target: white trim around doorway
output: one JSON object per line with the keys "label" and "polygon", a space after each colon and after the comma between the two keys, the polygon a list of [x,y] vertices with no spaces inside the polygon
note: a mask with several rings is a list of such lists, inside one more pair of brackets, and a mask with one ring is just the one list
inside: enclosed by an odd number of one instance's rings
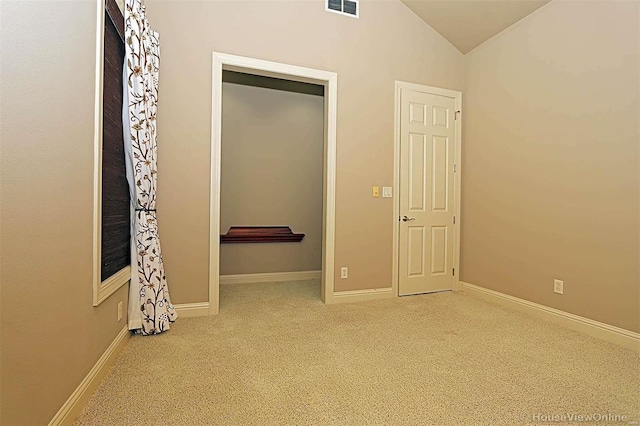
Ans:
{"label": "white trim around doorway", "polygon": [[400,81],[395,81],[394,155],[394,169],[393,186],[397,195],[393,204],[393,217],[394,225],[393,230],[392,291],[395,296],[399,296],[399,244],[400,180],[400,121],[401,93],[403,89],[442,96],[454,99],[457,118],[455,122],[455,157],[454,161],[456,169],[454,176],[454,215],[457,221],[453,227],[454,232],[453,263],[455,272],[453,278],[453,291],[460,291],[460,233],[461,213],[460,208],[462,168],[461,156],[462,118],[462,92]]}
{"label": "white trim around doorway", "polygon": [[220,230],[220,184],[222,108],[222,70],[238,71],[251,74],[325,85],[325,134],[323,184],[323,218],[321,295],[324,303],[334,303],[334,262],[335,230],[336,158],[337,89],[337,73],[331,72],[215,52],[213,52],[212,85],[211,167],[209,261],[209,315],[219,314],[219,298],[220,276],[219,260],[220,246],[219,240]]}

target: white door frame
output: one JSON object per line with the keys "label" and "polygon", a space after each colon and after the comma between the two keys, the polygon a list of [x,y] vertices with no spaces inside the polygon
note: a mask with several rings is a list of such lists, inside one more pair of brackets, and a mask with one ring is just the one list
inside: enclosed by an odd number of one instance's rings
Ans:
{"label": "white door frame", "polygon": [[332,303],[334,291],[335,208],[337,93],[337,73],[221,53],[213,52],[212,87],[211,169],[210,202],[210,222],[209,293],[209,315],[219,314],[220,199],[222,104],[222,70],[230,70],[265,76],[325,85],[325,129],[323,185],[323,225],[322,248],[322,273],[321,296],[324,303]]}
{"label": "white door frame", "polygon": [[396,189],[396,196],[393,205],[393,218],[394,222],[393,233],[392,288],[395,295],[399,295],[399,246],[400,224],[399,220],[400,204],[400,154],[401,92],[403,88],[414,91],[442,96],[454,99],[456,112],[453,117],[458,116],[455,122],[455,147],[454,162],[456,169],[454,176],[454,215],[457,221],[453,226],[454,237],[453,248],[453,262],[455,273],[453,277],[453,291],[459,291],[460,261],[460,225],[461,221],[460,202],[462,169],[461,164],[461,150],[462,92],[405,82],[395,80],[395,116],[394,139],[394,179],[393,184]]}

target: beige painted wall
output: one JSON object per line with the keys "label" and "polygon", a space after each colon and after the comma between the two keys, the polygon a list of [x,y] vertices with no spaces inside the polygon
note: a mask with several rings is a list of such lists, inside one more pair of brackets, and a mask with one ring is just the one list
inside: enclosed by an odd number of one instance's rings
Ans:
{"label": "beige painted wall", "polygon": [[[462,274],[464,280],[638,332],[639,149],[638,144],[638,3],[554,2],[468,55],[465,93]],[[159,215],[167,273],[175,303],[207,301],[208,221],[211,61],[212,50],[335,71],[339,73],[338,178],[336,266],[350,265],[350,280],[336,280],[338,290],[389,286],[391,278],[391,200],[370,198],[370,186],[391,184],[393,164],[393,81],[397,79],[461,90],[463,56],[397,1],[363,1],[360,21],[323,12],[323,2],[182,2],[147,0],[149,17],[162,36],[163,54],[161,78]],[[4,425],[47,424],[124,325],[115,321],[117,301],[127,301],[124,287],[96,309],[91,306],[93,106],[95,2],[89,0],[60,2],[3,0],[0,17],[0,284],[0,422]],[[551,294],[551,279],[565,279],[565,296]]]}
{"label": "beige painted wall", "polygon": [[122,300],[126,309],[126,286],[95,309],[92,305],[93,131],[96,5],[94,1],[2,1],[0,27],[0,99],[0,251],[1,308],[0,321],[1,372],[0,387],[0,424],[5,425],[41,425],[49,422],[124,326],[124,321],[116,322],[117,302]]}
{"label": "beige painted wall", "polygon": [[222,244],[220,250],[220,275],[321,270],[323,144],[324,140],[324,98],[320,96],[227,83],[223,83],[221,193],[221,232],[225,233],[231,226],[290,226],[293,232],[306,234],[300,243]]}
{"label": "beige painted wall", "polygon": [[[633,331],[640,331],[639,171],[639,38],[639,3],[627,1],[553,1],[467,55],[463,131],[462,280]],[[553,278],[564,279],[564,295],[553,294]]]}
{"label": "beige painted wall", "polygon": [[[392,199],[371,198],[371,185],[392,185],[393,172],[394,79],[460,90],[463,82],[463,55],[399,1],[361,1],[361,19],[355,19],[325,12],[323,1],[171,1],[147,0],[147,13],[156,30],[161,33],[162,53],[158,118],[160,171],[159,175],[158,212],[165,261],[173,299],[177,303],[208,301],[209,212],[211,113],[211,54],[215,51],[338,72],[336,243],[336,290],[351,290],[390,286],[392,254]],[[339,266],[350,266],[350,278],[344,281],[339,278]]]}

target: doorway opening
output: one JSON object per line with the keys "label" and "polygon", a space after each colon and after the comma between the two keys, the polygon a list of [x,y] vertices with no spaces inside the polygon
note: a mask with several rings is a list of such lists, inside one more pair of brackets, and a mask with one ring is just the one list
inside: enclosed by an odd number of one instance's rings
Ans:
{"label": "doorway opening", "polygon": [[[336,114],[337,74],[330,72],[213,52],[212,100],[211,184],[210,205],[210,248],[209,271],[209,314],[213,315],[219,313],[221,272],[220,261],[221,249],[220,245],[221,237],[229,229],[221,229],[221,203],[225,200],[221,196],[222,173],[222,111],[223,79],[254,85],[257,80],[264,84],[274,84],[287,88],[295,87],[315,90],[319,87],[324,93],[323,107],[324,111],[322,127],[323,132],[322,149],[322,168],[321,172],[322,188],[321,247],[321,271],[304,271],[320,279],[321,298],[324,303],[331,303],[333,298],[334,245],[335,235],[335,173],[336,151]],[[261,281],[269,280],[262,273]],[[238,280],[247,280],[247,277],[239,276]],[[283,274],[272,274],[281,278]],[[305,277],[288,277],[294,279]],[[230,224],[225,222],[225,228]]]}
{"label": "doorway opening", "polygon": [[220,309],[242,305],[278,301],[288,303],[305,300],[318,302],[320,298],[320,286],[322,251],[322,182],[324,134],[324,86],[313,84],[223,70],[220,214],[221,239],[220,254]]}

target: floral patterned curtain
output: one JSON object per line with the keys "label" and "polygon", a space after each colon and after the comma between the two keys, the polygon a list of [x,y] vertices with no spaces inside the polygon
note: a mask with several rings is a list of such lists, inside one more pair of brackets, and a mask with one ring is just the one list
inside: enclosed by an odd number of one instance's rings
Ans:
{"label": "floral patterned curtain", "polygon": [[157,334],[167,330],[178,317],[170,300],[163,264],[157,225],[156,209],[157,155],[156,122],[158,84],[159,48],[158,34],[150,29],[141,0],[127,0],[125,8],[125,44],[123,120],[127,176],[132,203],[132,274],[129,296],[129,328],[145,335]]}

